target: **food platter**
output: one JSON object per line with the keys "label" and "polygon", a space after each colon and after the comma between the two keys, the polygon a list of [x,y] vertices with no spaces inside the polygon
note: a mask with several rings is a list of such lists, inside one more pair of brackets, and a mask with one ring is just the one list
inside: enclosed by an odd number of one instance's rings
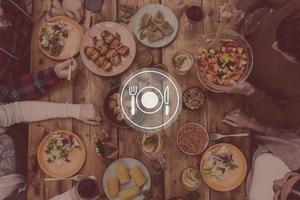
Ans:
{"label": "food platter", "polygon": [[79,52],[80,48],[80,43],[83,33],[81,26],[75,21],[67,17],[63,16],[57,16],[50,19],[46,22],[41,23],[38,30],[38,39],[39,37],[38,45],[41,51],[47,56],[55,60],[64,60],[69,58],[75,55]]}
{"label": "food platter", "polygon": [[[130,67],[134,60],[136,53],[136,46],[135,41],[132,35],[127,28],[120,24],[113,22],[103,22],[95,25],[86,32],[81,43],[80,52],[81,57],[86,67],[94,73],[100,76],[106,76],[104,77],[114,76],[122,73]],[[128,48],[128,50],[123,52],[121,48]],[[109,62],[111,66],[107,67]],[[87,51],[88,47],[91,51]]]}
{"label": "food platter", "polygon": [[[116,172],[116,168],[121,165],[125,165],[129,170],[133,168],[138,167],[140,171],[143,175],[146,181],[140,188],[140,192],[149,190],[151,186],[151,177],[149,172],[145,166],[144,165],[144,164],[137,160],[130,158],[121,158],[121,159],[114,161],[107,169],[104,174],[103,179],[103,188],[105,193],[110,200],[120,200],[120,198],[119,197],[111,198],[109,194],[108,187],[108,182],[109,178],[116,177],[118,176]],[[130,188],[134,186],[135,182],[130,177],[130,181],[125,184],[120,184],[120,190],[122,190]],[[134,198],[130,198],[133,200],[143,200],[144,198],[142,194],[140,193],[139,195]]]}
{"label": "food platter", "polygon": [[[86,152],[84,144],[80,138],[75,134],[69,131],[61,130],[63,131],[56,131],[49,134],[42,140],[39,146],[37,156],[38,162],[42,170],[48,175],[52,177],[57,177],[61,178],[73,176],[75,174],[81,169],[84,164],[86,156]],[[70,152],[66,155],[66,152]],[[64,153],[61,152],[64,151]]]}
{"label": "food platter", "polygon": [[[178,30],[178,21],[176,16],[173,11],[166,6],[159,4],[150,4],[141,8],[136,14],[133,20],[133,30],[136,37],[140,42],[146,46],[154,48],[159,48],[167,45],[172,42],[175,38],[177,34]],[[150,32],[144,32],[144,36],[142,36],[141,29],[141,22],[146,13],[148,16],[149,14],[149,18],[155,18],[155,16],[158,12],[162,13],[164,20],[168,26],[170,30],[164,31],[164,27],[161,29],[156,29],[155,32],[158,36],[159,33],[161,35],[160,39],[154,39],[154,41],[149,41],[148,37],[149,33]],[[162,30],[166,33],[163,33],[159,30]],[[156,36],[152,34],[154,36],[150,38],[155,38]],[[155,24],[155,26],[161,26],[156,24]]]}
{"label": "food platter", "polygon": [[209,187],[215,190],[220,191],[230,191],[238,187],[244,180],[246,176],[247,172],[247,162],[243,154],[240,149],[239,149],[233,145],[226,143],[221,143],[213,146],[208,149],[204,154],[201,160],[200,169],[203,179]]}

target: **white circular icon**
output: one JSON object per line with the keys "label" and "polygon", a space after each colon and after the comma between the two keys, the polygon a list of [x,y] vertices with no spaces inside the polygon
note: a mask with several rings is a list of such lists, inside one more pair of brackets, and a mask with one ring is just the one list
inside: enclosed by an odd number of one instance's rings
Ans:
{"label": "white circular icon", "polygon": [[147,86],[139,90],[138,94],[137,92],[136,104],[137,108],[145,114],[152,114],[157,112],[162,108],[163,102],[163,96],[160,90],[156,88],[151,86]]}
{"label": "white circular icon", "polygon": [[147,92],[143,94],[141,99],[142,105],[146,108],[151,109],[155,107],[158,103],[158,99],[157,95],[153,92]]}
{"label": "white circular icon", "polygon": [[121,107],[122,113],[125,117],[126,121],[131,127],[144,132],[156,132],[166,128],[174,122],[178,116],[181,110],[181,91],[175,79],[165,72],[157,69],[149,68],[144,68],[129,76],[122,84],[119,92],[120,96]]}

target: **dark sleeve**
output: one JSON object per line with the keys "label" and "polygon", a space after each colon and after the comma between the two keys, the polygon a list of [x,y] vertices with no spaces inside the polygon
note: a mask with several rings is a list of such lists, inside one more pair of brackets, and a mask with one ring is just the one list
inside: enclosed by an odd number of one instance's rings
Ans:
{"label": "dark sleeve", "polygon": [[59,80],[59,79],[55,73],[53,68],[51,68],[46,70],[37,72],[30,74],[25,74],[21,76],[18,80],[14,81],[14,85],[5,85],[5,84],[0,86],[0,102],[10,102],[15,101],[30,100],[35,99],[42,95],[43,94],[50,88],[56,85]]}
{"label": "dark sleeve", "polygon": [[269,96],[264,92],[260,90],[256,89],[256,91],[248,97],[248,101],[251,106],[253,115],[260,121],[264,123],[289,129],[295,128],[299,127],[300,121],[300,101],[290,101],[285,103],[281,103],[276,101]]}

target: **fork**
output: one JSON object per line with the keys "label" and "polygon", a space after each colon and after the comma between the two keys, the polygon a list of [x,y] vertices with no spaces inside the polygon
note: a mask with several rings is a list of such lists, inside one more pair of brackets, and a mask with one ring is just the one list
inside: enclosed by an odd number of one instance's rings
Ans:
{"label": "fork", "polygon": [[66,180],[70,180],[79,181],[83,178],[88,177],[85,175],[75,175],[77,176],[62,178],[44,178],[44,181],[53,181]]}
{"label": "fork", "polygon": [[129,93],[131,97],[131,114],[132,116],[135,115],[135,96],[137,93],[137,86],[129,86]]}
{"label": "fork", "polygon": [[249,136],[249,133],[248,133],[232,134],[226,135],[214,133],[215,134],[210,134],[209,136],[210,140],[215,140],[213,141],[218,140],[219,140],[223,138],[232,137],[245,137]]}

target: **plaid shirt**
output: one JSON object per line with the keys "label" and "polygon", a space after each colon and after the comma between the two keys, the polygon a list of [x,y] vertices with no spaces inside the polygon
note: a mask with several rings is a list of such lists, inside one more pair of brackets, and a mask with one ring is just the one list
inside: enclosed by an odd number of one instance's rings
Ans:
{"label": "plaid shirt", "polygon": [[34,99],[45,93],[46,90],[53,86],[58,82],[58,78],[52,69],[47,70],[31,74],[29,72],[32,24],[30,17],[26,16],[21,10],[26,10],[22,0],[1,0],[0,5],[4,11],[4,16],[0,20],[0,102],[7,102]]}
{"label": "plaid shirt", "polygon": [[16,80],[11,84],[6,84],[5,78],[2,78],[2,83],[0,80],[0,102],[6,102],[26,100],[35,99],[46,92],[46,90],[54,86],[58,82],[58,78],[55,73],[52,67],[51,69],[30,74],[24,74],[22,75]]}

